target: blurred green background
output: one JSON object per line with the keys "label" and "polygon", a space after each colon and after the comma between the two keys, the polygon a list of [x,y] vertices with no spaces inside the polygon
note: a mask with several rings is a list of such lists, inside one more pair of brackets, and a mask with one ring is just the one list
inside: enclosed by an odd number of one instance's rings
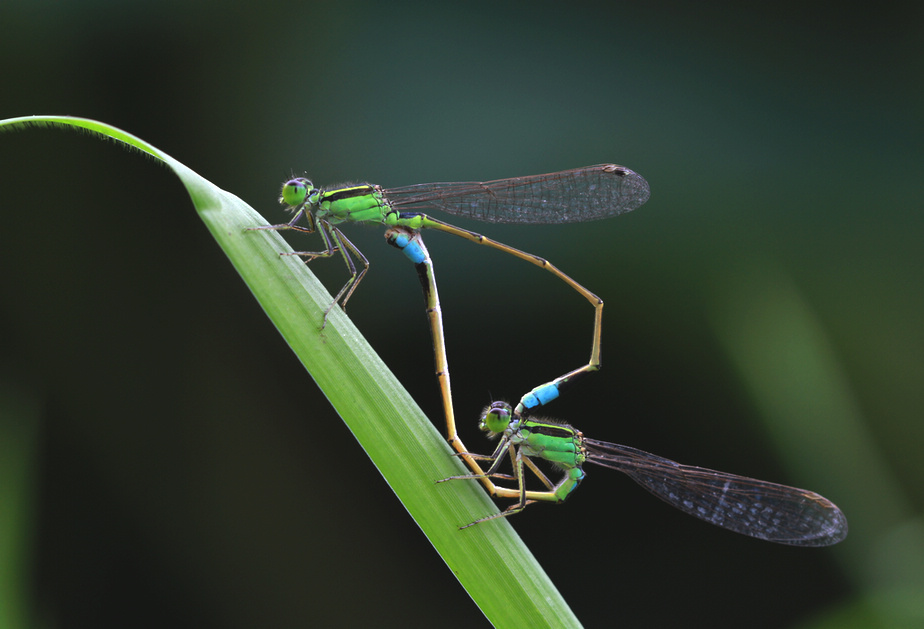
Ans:
{"label": "blurred green background", "polygon": [[[919,3],[883,4],[854,11],[829,5],[684,3],[331,3],[9,2],[0,7],[0,117],[63,113],[96,118],[138,135],[256,207],[273,223],[285,218],[276,202],[280,182],[294,172],[322,184],[364,180],[391,186],[442,180],[492,179],[613,161],[643,173],[653,188],[650,203],[628,216],[587,225],[512,227],[452,221],[549,259],[605,299],[603,370],[547,410],[593,437],[625,443],[685,462],[814,489],[839,504],[852,524],[848,540],[831,550],[793,549],[733,535],[676,512],[613,471],[589,468],[587,481],[566,506],[535,506],[512,521],[586,626],[924,627],[924,461],[924,330],[922,172],[922,9]],[[195,215],[179,180],[152,161],[88,137],[50,129],[0,135],[2,226],[0,237],[0,627],[482,626],[486,623],[262,313]],[[593,314],[586,302],[536,268],[446,235],[427,235],[440,280],[458,418],[468,445],[481,443],[474,425],[479,409],[494,398],[517,399],[526,390],[587,361]],[[442,425],[422,297],[411,265],[384,244],[380,228],[347,231],[373,264],[348,313],[428,414]],[[332,290],[347,278],[339,260],[311,265]]]}

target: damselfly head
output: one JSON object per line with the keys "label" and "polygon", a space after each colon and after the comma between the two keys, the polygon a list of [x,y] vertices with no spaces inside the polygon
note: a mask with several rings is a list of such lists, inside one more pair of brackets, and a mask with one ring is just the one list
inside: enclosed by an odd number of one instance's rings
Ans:
{"label": "damselfly head", "polygon": [[484,409],[480,420],[479,426],[482,430],[497,434],[505,431],[510,425],[513,414],[513,410],[509,403],[503,402],[494,402]]}
{"label": "damselfly head", "polygon": [[280,203],[292,208],[296,207],[305,202],[306,198],[314,189],[313,185],[310,180],[303,178],[294,178],[287,181],[283,184],[279,201]]}

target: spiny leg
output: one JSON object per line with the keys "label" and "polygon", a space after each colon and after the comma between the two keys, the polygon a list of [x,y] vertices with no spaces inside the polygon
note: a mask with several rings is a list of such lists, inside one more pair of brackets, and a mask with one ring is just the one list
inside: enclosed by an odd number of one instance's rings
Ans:
{"label": "spiny leg", "polygon": [[[347,267],[350,277],[324,312],[321,329],[325,328],[330,311],[339,303],[344,310],[347,302],[366,273],[369,268],[369,262],[359,249],[337,228],[332,226],[326,221],[318,221],[318,229],[327,247],[325,251],[310,252],[306,251],[298,252],[284,252],[279,255],[295,255],[305,258],[307,263],[316,258],[326,258],[332,256],[339,251]],[[362,261],[363,266],[362,270],[357,270],[350,252]]]}
{"label": "spiny leg", "polygon": [[[527,500],[523,467],[523,455],[519,448],[515,448],[514,444],[509,444],[510,455],[514,462],[514,475],[518,483],[518,491],[519,499],[517,503],[509,506],[503,511],[487,516],[478,519],[466,525],[460,527],[460,530],[468,528],[480,523],[487,521],[505,517],[521,512],[526,506],[535,500]],[[497,457],[499,462],[501,457]],[[516,450],[515,456],[513,450]]]}
{"label": "spiny leg", "polygon": [[[314,217],[304,204],[295,214],[289,222],[280,224],[260,226],[248,228],[244,231],[256,231],[267,230],[274,231],[293,230],[305,233],[313,233],[315,230]],[[308,223],[308,226],[301,226],[296,224],[302,216],[305,216]]]}
{"label": "spiny leg", "polygon": [[[345,310],[348,301],[369,269],[369,261],[357,247],[337,228],[332,228],[331,231],[332,236],[336,243],[336,247],[340,249],[348,268],[351,272],[351,277],[344,286],[338,293],[334,300],[333,304],[329,307],[325,313],[325,324],[327,315],[336,303],[341,302],[341,307]],[[363,262],[363,267],[358,273],[348,252],[351,252]]]}
{"label": "spiny leg", "polygon": [[[448,477],[437,481],[439,483],[455,480],[484,480],[490,478],[499,478],[518,481],[516,490],[495,486],[494,497],[517,499],[517,503],[511,505],[502,511],[476,520],[459,528],[464,529],[482,522],[512,515],[521,512],[527,505],[541,501],[560,501],[555,492],[555,487],[545,474],[533,463],[529,456],[524,455],[519,447],[515,446],[507,437],[503,437],[495,451],[490,455],[467,454],[474,459],[492,462],[486,472],[468,475]],[[541,481],[547,487],[547,491],[527,491],[525,483],[524,465],[530,469]],[[498,473],[500,466],[508,455],[511,461],[513,472],[512,476]]]}

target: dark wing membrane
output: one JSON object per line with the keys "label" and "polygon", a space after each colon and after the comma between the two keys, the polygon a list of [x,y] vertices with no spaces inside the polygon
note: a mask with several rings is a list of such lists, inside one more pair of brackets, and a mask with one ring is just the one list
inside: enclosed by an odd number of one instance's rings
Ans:
{"label": "dark wing membrane", "polygon": [[797,546],[824,546],[838,543],[846,537],[848,529],[845,516],[835,505],[820,495],[810,491],[679,463],[631,447],[588,439],[583,439],[590,461],[625,473],[646,489],[671,505],[693,516],[732,531],[768,541]]}
{"label": "dark wing membrane", "polygon": [[618,215],[636,209],[647,201],[650,195],[648,183],[638,174],[627,168],[611,164],[604,164],[553,173],[483,182],[466,182],[421,184],[385,190],[384,194],[394,208],[402,212],[423,211],[434,208],[450,214],[490,222],[532,224],[554,224],[591,221]]}

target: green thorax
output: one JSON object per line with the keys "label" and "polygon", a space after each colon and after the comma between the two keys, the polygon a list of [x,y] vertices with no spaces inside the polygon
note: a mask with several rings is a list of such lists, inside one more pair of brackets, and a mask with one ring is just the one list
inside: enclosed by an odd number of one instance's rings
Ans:
{"label": "green thorax", "polygon": [[560,466],[564,468],[578,468],[583,465],[585,458],[582,433],[569,425],[528,419],[521,421],[515,435],[511,435],[511,442],[520,446],[522,453],[527,456],[542,458]]}
{"label": "green thorax", "polygon": [[582,433],[568,424],[525,418],[514,412],[508,403],[502,402],[495,402],[484,411],[481,422],[482,429],[495,433],[503,433],[504,437],[512,444],[519,447],[523,455],[543,459],[564,468],[580,468],[586,460]]}
{"label": "green thorax", "polygon": [[394,224],[398,213],[390,207],[380,187],[375,185],[367,184],[362,184],[333,190],[321,191],[317,198],[316,205],[316,217],[332,224],[337,224],[346,222],[361,223]]}

